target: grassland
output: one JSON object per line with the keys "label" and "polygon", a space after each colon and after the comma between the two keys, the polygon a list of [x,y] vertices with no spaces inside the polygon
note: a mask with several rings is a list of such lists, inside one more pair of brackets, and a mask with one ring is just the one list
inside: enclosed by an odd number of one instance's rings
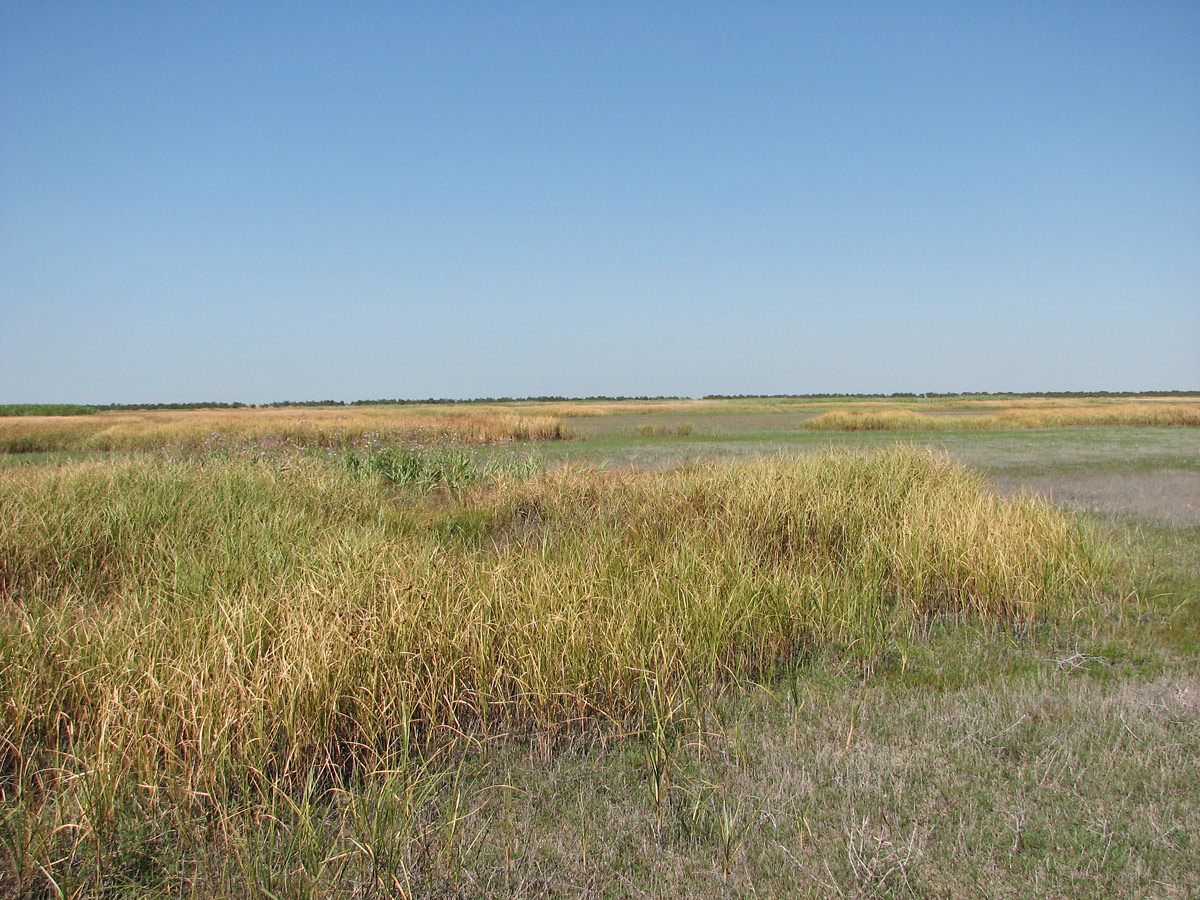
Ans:
{"label": "grassland", "polygon": [[293,409],[206,409],[179,411],[109,412],[72,417],[28,416],[0,419],[0,453],[181,449],[193,451],[273,450],[282,446],[297,448],[351,448],[399,442],[491,444],[517,440],[551,440],[565,437],[562,421],[553,415],[530,411],[467,406],[454,408],[376,407]]}
{"label": "grassland", "polygon": [[[1168,427],[821,433],[796,427],[797,410],[768,401],[591,406],[581,418],[559,403],[555,431],[582,438],[488,445],[415,438],[292,442],[167,443],[168,452],[61,450],[0,468],[0,839],[0,893],[18,896],[858,896],[1184,896],[1200,878],[1200,612],[1200,523],[1179,506],[1160,519],[1111,489],[1123,506],[1104,516],[1020,496],[1022,486],[1056,487],[1087,476],[1100,484],[1200,476],[1200,432]],[[494,411],[523,418],[551,414],[534,406]]]}
{"label": "grassland", "polygon": [[1169,398],[965,398],[916,399],[772,398],[745,400],[702,400],[469,403],[454,405],[370,405],[288,408],[206,408],[183,410],[97,411],[91,407],[62,405],[12,405],[0,408],[0,453],[160,450],[274,449],[279,446],[335,448],[360,447],[381,443],[436,441],[475,444],[587,437],[593,430],[611,430],[604,422],[614,420],[649,437],[739,432],[738,420],[750,417],[775,428],[798,427],[819,431],[920,431],[1005,430],[1078,426],[1200,426],[1200,400]]}
{"label": "grassland", "polygon": [[88,415],[97,411],[94,407],[76,404],[0,404],[0,417],[31,416],[61,416]]}
{"label": "grassland", "polygon": [[1066,404],[1049,407],[1019,407],[966,415],[952,411],[936,416],[910,409],[853,409],[827,412],[805,423],[804,427],[815,430],[840,431],[1007,430],[1033,428],[1055,428],[1079,426],[1200,426],[1200,402],[1114,402],[1101,405]]}

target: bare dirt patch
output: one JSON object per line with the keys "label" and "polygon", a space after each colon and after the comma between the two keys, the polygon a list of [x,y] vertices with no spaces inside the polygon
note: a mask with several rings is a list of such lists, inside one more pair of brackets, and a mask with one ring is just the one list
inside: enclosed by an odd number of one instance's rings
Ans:
{"label": "bare dirt patch", "polygon": [[1032,474],[996,473],[991,476],[992,487],[1005,494],[1030,493],[1042,496],[1054,503],[1071,509],[1108,514],[1129,515],[1178,527],[1200,527],[1200,471],[1181,469],[1162,469],[1149,472],[1081,472]]}

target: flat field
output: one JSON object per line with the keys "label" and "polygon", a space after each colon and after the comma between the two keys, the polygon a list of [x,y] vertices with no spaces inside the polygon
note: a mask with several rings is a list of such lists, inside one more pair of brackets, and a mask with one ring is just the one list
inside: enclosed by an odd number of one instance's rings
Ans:
{"label": "flat field", "polygon": [[748,399],[130,413],[0,419],[0,601],[0,893],[6,896],[317,897],[1190,897],[1200,879],[1200,402],[1186,398],[972,398],[922,400]]}

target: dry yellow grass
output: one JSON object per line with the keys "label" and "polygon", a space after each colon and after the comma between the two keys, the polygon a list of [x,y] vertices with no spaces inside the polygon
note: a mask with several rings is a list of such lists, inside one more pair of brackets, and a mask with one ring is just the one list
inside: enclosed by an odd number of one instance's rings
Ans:
{"label": "dry yellow grass", "polygon": [[[233,874],[229,887],[198,885],[197,896],[317,896],[312,887],[279,889],[273,878],[322,867],[319,797],[347,797],[348,834],[370,859],[364,884],[376,884],[378,856],[398,840],[407,854],[414,820],[424,816],[439,783],[418,756],[523,730],[546,738],[599,721],[647,729],[717,685],[768,674],[810,648],[830,647],[865,662],[935,619],[1022,622],[1075,614],[1105,583],[1105,551],[1064,514],[1030,500],[1005,500],[982,492],[980,477],[942,459],[898,448],[876,455],[838,454],[651,472],[560,468],[525,481],[503,478],[452,501],[403,501],[392,486],[317,457],[131,455],[78,464],[0,470],[0,895],[110,897],[114,885],[187,882],[200,857]],[[143,824],[152,817],[172,823],[147,862]],[[151,862],[158,852],[177,853],[178,866],[157,875]],[[406,896],[398,880],[376,896]],[[411,877],[401,860],[385,870]]]}
{"label": "dry yellow grass", "polygon": [[567,401],[504,404],[503,409],[568,417],[589,417],[636,413],[712,413],[853,411],[858,412],[936,412],[943,415],[955,412],[980,413],[1032,411],[1077,411],[1089,409],[1127,409],[1145,412],[1163,406],[1200,407],[1200,400],[1165,397],[1085,396],[1079,397],[1005,396],[965,396],[917,398],[761,397],[668,400],[662,401]]}
{"label": "dry yellow grass", "polygon": [[823,431],[907,431],[930,430],[1008,430],[1078,426],[1200,426],[1200,402],[1163,403],[1148,401],[1009,408],[980,415],[925,415],[910,408],[896,409],[845,409],[830,411],[804,424],[807,429]]}
{"label": "dry yellow grass", "polygon": [[413,517],[377,482],[363,481],[316,460],[262,466],[236,458],[192,462],[146,458],[0,473],[0,602],[5,602],[0,652],[6,742],[23,745],[61,716],[90,729],[108,721],[111,741],[135,740],[172,765],[217,765],[250,753],[257,761],[280,741],[301,757],[353,754],[401,739],[414,722],[423,736],[519,722],[544,727],[594,717],[623,719],[636,707],[645,677],[665,686],[693,677],[707,684],[770,667],[803,645],[837,643],[875,653],[895,630],[933,615],[1026,620],[1067,610],[1093,588],[1093,552],[1065,516],[1044,506],[988,496],[966,469],[906,449],[873,456],[843,455],[647,473],[560,469],[527,482],[505,483],[468,497],[456,508]]}
{"label": "dry yellow grass", "polygon": [[556,416],[538,411],[476,406],[470,407],[389,407],[110,412],[70,417],[23,416],[0,419],[0,452],[21,452],[79,450],[147,450],[167,448],[196,449],[211,447],[291,444],[308,447],[345,447],[372,440],[441,441],[474,444],[489,444],[517,440],[565,438],[565,426]]}

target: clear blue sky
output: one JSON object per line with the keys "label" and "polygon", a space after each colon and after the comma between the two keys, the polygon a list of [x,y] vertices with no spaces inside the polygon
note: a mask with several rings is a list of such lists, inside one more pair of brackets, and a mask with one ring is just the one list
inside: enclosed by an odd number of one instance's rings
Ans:
{"label": "clear blue sky", "polygon": [[1200,3],[1119,3],[226,3],[5,2],[0,7],[0,402],[333,399],[446,396],[1200,388]]}

